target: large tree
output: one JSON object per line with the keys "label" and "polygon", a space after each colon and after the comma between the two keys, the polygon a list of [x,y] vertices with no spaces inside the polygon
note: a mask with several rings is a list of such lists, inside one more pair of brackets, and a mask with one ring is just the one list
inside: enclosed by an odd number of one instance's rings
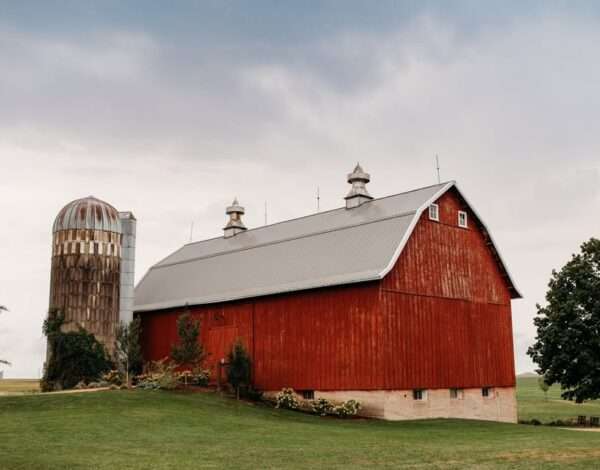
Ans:
{"label": "large tree", "polygon": [[539,368],[539,372],[544,375],[546,383],[550,385],[558,382],[563,390],[562,397],[580,403],[584,401],[600,398],[600,240],[593,238],[581,245],[581,252],[573,255],[570,261],[559,271],[553,271],[546,297],[546,306],[537,305],[537,317],[533,320],[538,330],[535,344],[529,348],[528,353]]}

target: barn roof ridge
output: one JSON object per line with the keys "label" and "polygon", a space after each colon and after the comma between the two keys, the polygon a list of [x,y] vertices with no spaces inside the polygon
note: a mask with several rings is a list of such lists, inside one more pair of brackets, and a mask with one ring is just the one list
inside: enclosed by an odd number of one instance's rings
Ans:
{"label": "barn roof ridge", "polygon": [[153,266],[153,268],[157,269],[190,262],[216,257],[267,246],[283,243],[299,239],[317,236],[327,233],[335,232],[354,228],[396,218],[400,218],[414,215],[416,211],[412,210],[390,216],[380,218],[354,224],[335,227],[327,230],[312,232],[308,232],[297,236],[274,240],[267,243],[257,244],[242,248],[236,248],[222,251],[208,255],[197,257],[169,263],[162,262]]}
{"label": "barn roof ridge", "polygon": [[[265,229],[278,225],[299,220],[318,216],[337,211],[348,210],[345,205],[331,209],[304,215],[271,223],[272,224],[263,225],[247,229],[244,233],[247,233]],[[451,183],[455,183],[454,179],[443,182],[417,188],[376,198],[364,203],[369,204],[386,199],[404,195],[438,186],[442,186]],[[183,247],[200,244],[214,240],[218,240],[224,237],[220,235],[202,240],[185,243]]]}
{"label": "barn roof ridge", "polygon": [[[411,236],[420,217],[429,206],[452,188],[456,188],[486,231],[486,227],[457,186],[455,181],[450,181],[375,199],[350,210],[343,207],[259,227],[229,238],[219,237],[186,244],[150,268],[136,286],[135,311],[140,312],[178,307],[187,304],[194,305],[216,303],[330,286],[351,284],[383,279],[395,264]],[[489,243],[515,297],[520,296],[490,235]]]}

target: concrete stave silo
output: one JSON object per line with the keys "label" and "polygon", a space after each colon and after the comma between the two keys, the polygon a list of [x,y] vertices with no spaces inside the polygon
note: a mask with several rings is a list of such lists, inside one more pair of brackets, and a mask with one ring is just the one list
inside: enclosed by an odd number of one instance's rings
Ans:
{"label": "concrete stave silo", "polygon": [[[135,245],[135,219],[130,212],[119,213],[112,205],[91,196],[68,203],[59,213],[55,220],[53,228],[50,298],[50,308],[60,309],[65,316],[64,332],[74,330],[80,326],[95,335],[111,354],[114,347],[116,327],[120,320],[130,321],[133,292],[133,265]],[[126,230],[126,247],[123,249],[123,226]]]}

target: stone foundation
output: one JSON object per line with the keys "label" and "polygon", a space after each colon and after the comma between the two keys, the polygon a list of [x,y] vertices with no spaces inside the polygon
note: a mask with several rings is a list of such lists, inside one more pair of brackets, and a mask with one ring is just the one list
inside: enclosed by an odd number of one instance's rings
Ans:
{"label": "stone foundation", "polygon": [[[516,389],[512,387],[498,387],[489,389],[489,396],[483,397],[481,388],[472,388],[462,389],[457,398],[451,398],[450,389],[442,389],[426,390],[423,400],[414,400],[412,390],[376,391],[314,391],[315,399],[323,397],[333,402],[340,402],[352,399],[359,401],[362,406],[361,415],[388,420],[405,420],[443,418],[451,418],[483,420],[517,423]],[[271,392],[266,395],[273,395],[278,392]]]}

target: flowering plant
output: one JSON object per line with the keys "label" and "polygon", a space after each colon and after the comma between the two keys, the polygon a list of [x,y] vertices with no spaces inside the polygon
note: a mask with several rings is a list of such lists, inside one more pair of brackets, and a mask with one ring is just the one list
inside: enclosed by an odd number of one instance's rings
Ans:
{"label": "flowering plant", "polygon": [[276,396],[276,408],[282,408],[294,410],[298,408],[298,401],[295,393],[293,389],[289,388],[283,388]]}
{"label": "flowering plant", "polygon": [[337,406],[333,407],[333,413],[339,417],[344,418],[353,416],[357,415],[361,408],[361,404],[357,401],[353,399],[346,401]]}
{"label": "flowering plant", "polygon": [[121,385],[123,382],[123,375],[120,371],[116,370],[111,370],[102,375],[102,380],[109,383],[109,384],[116,385]]}
{"label": "flowering plant", "polygon": [[313,412],[321,416],[325,416],[331,413],[333,409],[333,404],[328,400],[324,398],[319,398],[311,402]]}

